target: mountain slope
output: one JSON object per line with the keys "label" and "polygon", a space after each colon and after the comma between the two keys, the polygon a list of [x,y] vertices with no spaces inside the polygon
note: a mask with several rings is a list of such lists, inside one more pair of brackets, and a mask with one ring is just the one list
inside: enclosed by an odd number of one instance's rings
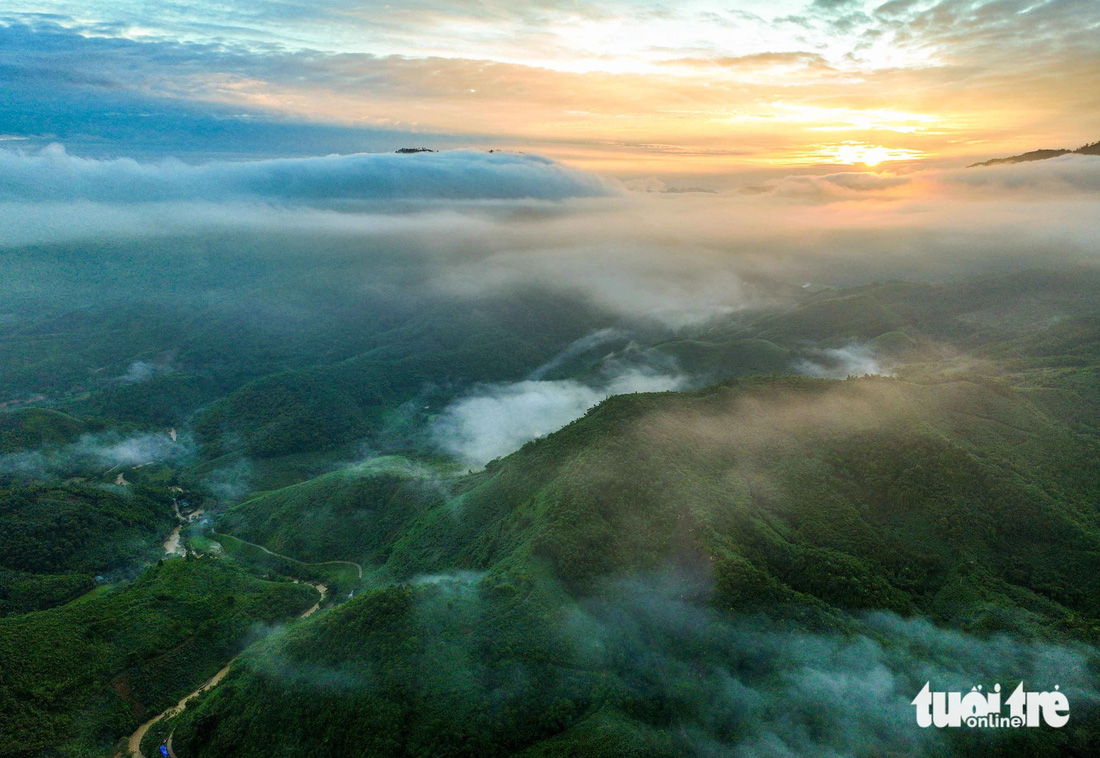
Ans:
{"label": "mountain slope", "polygon": [[176,523],[170,499],[162,493],[139,486],[121,493],[78,484],[0,487],[0,616],[49,608],[94,588],[93,576],[131,568],[161,552],[158,542]]}
{"label": "mountain slope", "polygon": [[1041,149],[1003,158],[997,158],[973,164],[969,168],[977,167],[1019,163],[1050,159],[1068,154],[1100,155],[1100,142],[1088,144],[1076,149]]}
{"label": "mountain slope", "polygon": [[99,756],[111,753],[119,737],[132,731],[147,715],[162,710],[212,674],[266,624],[272,624],[308,607],[317,599],[315,591],[303,585],[263,581],[222,561],[188,559],[157,565],[129,586],[104,590],[60,608],[0,620],[0,722],[4,725],[0,756],[26,758],[45,755]]}
{"label": "mountain slope", "polygon": [[[771,629],[775,646],[796,630],[816,630],[813,643],[840,649],[874,638],[888,656],[928,621],[974,635],[974,646],[996,632],[1027,644],[1100,641],[1100,470],[1096,443],[1044,412],[1024,391],[966,381],[912,382],[882,378],[843,381],[763,378],[732,381],[694,393],[620,396],[459,484],[456,497],[411,521],[395,539],[382,573],[406,582],[374,590],[256,649],[197,707],[169,724],[178,753],[194,756],[285,754],[458,755],[570,755],[685,754],[705,740],[729,750],[755,738],[748,705],[718,717],[704,701],[722,671],[764,695],[787,676],[777,663],[753,663],[744,651],[753,623]],[[1075,725],[1044,744],[1087,751],[1096,716],[1082,700]],[[908,693],[915,659],[934,666],[934,646],[910,651],[893,687]],[[850,736],[823,725],[813,742],[819,752],[853,750]],[[889,727],[861,747],[868,755],[901,748]],[[1023,664],[1006,656],[983,674],[1008,677]],[[1020,741],[997,743],[993,754],[1020,754]],[[949,737],[965,753],[968,736]],[[865,616],[873,610],[911,618]]]}
{"label": "mountain slope", "polygon": [[216,521],[218,530],[266,546],[275,551],[292,555],[305,561],[346,560],[378,565],[385,562],[396,538],[404,527],[422,513],[443,503],[443,493],[440,482],[424,477],[422,470],[396,458],[375,460],[371,463],[336,472],[267,494],[232,507]]}

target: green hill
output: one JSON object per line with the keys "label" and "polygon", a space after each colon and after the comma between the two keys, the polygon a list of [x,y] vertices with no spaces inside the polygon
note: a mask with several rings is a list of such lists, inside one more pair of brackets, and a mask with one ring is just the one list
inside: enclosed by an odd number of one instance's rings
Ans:
{"label": "green hill", "polygon": [[275,551],[307,561],[344,560],[376,565],[385,563],[395,541],[405,526],[429,509],[438,507],[444,500],[444,491],[441,482],[426,477],[415,468],[401,465],[401,459],[383,460],[351,469],[336,472],[247,501],[228,510],[217,522],[218,530],[266,546]]}
{"label": "green hill", "polygon": [[725,340],[702,337],[695,339],[685,339],[658,343],[654,348],[673,357],[682,366],[689,367],[694,374],[714,380],[743,375],[788,373],[791,366],[791,355],[789,350],[764,339],[739,339]]}
{"label": "green hill", "polygon": [[[277,576],[324,583],[330,592],[323,611],[248,648],[223,684],[150,733],[147,752],[173,732],[177,755],[599,756],[713,754],[932,754],[1095,755],[1096,644],[1100,639],[1100,493],[1096,270],[1035,271],[937,284],[890,281],[843,289],[795,289],[780,303],[679,330],[617,323],[570,298],[527,292],[488,300],[393,303],[377,291],[349,306],[345,282],[327,281],[291,296],[296,278],[247,268],[227,273],[226,294],[27,310],[0,335],[0,372],[18,406],[42,391],[48,406],[0,414],[3,461],[75,460],[86,432],[180,428],[179,455],[127,473],[125,490],[89,484],[103,469],[60,465],[6,476],[0,502],[0,640],[4,667],[0,720],[21,729],[17,755],[106,755],[143,710],[154,712],[266,629],[314,597],[304,586],[256,584]],[[662,370],[704,390],[613,397],[568,426],[464,477],[442,459],[431,432],[454,398],[520,383],[591,386],[629,370]],[[961,689],[979,681],[1063,682],[1074,701],[1072,725],[983,743],[964,736],[915,736],[908,704],[923,675]],[[95,575],[134,577],[175,522],[170,500],[151,486],[185,483],[188,508],[208,512],[183,532],[186,545],[218,560],[168,561],[122,588],[88,591]],[[840,376],[878,371],[897,375],[842,381],[784,376],[794,371]]]}
{"label": "green hill", "polygon": [[92,588],[94,576],[133,567],[156,556],[160,549],[159,539],[168,534],[176,522],[170,498],[159,491],[136,486],[128,489],[111,491],[103,488],[77,484],[42,485],[0,488],[0,594],[0,616],[46,608],[62,603]]}
{"label": "green hill", "polygon": [[0,454],[71,442],[82,434],[93,431],[100,431],[102,424],[75,417],[69,414],[45,408],[26,408],[0,414]]}
{"label": "green hill", "polygon": [[596,313],[590,308],[578,305],[565,311],[561,300],[534,292],[477,304],[476,309],[445,305],[416,314],[390,330],[379,329],[370,336],[368,349],[344,360],[324,363],[308,370],[272,373],[242,386],[205,410],[195,427],[207,455],[216,456],[241,449],[252,455],[264,457],[322,449],[384,430],[392,410],[411,400],[420,405],[445,402],[459,385],[473,381],[502,381],[529,372],[586,332]]}
{"label": "green hill", "polygon": [[[975,649],[1001,638],[1054,645],[1100,641],[1100,471],[1097,445],[1030,401],[1028,391],[964,381],[915,382],[878,378],[842,382],[792,378],[738,379],[694,393],[622,396],[606,401],[583,418],[457,484],[455,495],[409,522],[377,558],[402,584],[379,588],[250,651],[222,685],[169,725],[177,752],[192,756],[291,754],[450,755],[675,755],[692,752],[702,739],[728,750],[755,737],[748,704],[716,716],[705,695],[726,675],[766,697],[789,675],[776,660],[752,658],[743,648],[753,625],[769,629],[771,645],[805,633],[804,644],[855,650],[872,638],[887,657],[904,648],[905,665],[894,672],[901,693],[917,690],[913,667],[947,665],[938,644],[913,642],[917,628],[955,640],[920,618],[969,636]],[[1095,739],[1096,715],[1082,698],[1073,729],[1003,740],[987,755],[1051,754],[1064,747],[1085,755]],[[312,531],[310,499],[351,485],[328,479],[256,501],[249,508],[292,517],[279,532]],[[836,732],[808,707],[791,715],[809,730],[817,717],[816,750],[844,750],[853,736]],[[1003,652],[982,674],[1009,677],[1022,663]],[[883,728],[862,749],[897,748],[891,729]],[[951,743],[962,752],[987,748],[960,734]],[[866,613],[895,612],[893,622]]]}
{"label": "green hill", "polygon": [[101,591],[61,608],[0,620],[0,723],[4,724],[0,756],[20,758],[43,756],[103,756],[111,754],[119,742],[143,721],[171,705],[211,676],[268,624],[279,622],[312,605],[318,594],[308,586],[263,581],[222,561],[191,559],[171,560],[146,572],[131,584]]}

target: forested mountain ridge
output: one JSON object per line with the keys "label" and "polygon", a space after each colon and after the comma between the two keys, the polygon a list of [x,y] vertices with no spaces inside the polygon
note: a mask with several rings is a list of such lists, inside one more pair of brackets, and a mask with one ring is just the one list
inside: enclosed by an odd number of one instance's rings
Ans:
{"label": "forested mountain ridge", "polygon": [[[680,327],[620,320],[571,297],[535,292],[464,305],[439,301],[404,313],[328,309],[308,297],[293,323],[242,317],[247,310],[207,301],[130,304],[140,323],[107,311],[31,312],[0,330],[0,351],[18,357],[3,370],[22,398],[0,416],[4,600],[0,653],[45,684],[31,695],[29,680],[4,680],[0,703],[46,741],[21,743],[15,755],[108,754],[133,726],[246,648],[222,683],[146,735],[146,756],[171,734],[176,755],[684,755],[712,749],[765,751],[774,738],[806,755],[874,748],[903,753],[989,754],[967,736],[913,738],[909,708],[920,673],[962,686],[1021,675],[1045,681],[1062,669],[1075,706],[1072,729],[1006,737],[993,754],[1088,755],[1094,748],[1095,645],[1100,637],[1100,483],[1096,270],[1081,266],[938,283],[889,281],[843,288],[778,286],[745,310]],[[468,462],[440,444],[440,424],[473,400],[466,422],[504,424],[560,396],[584,401],[554,425],[519,436],[496,460]],[[822,696],[799,702],[787,719],[774,718],[821,666],[833,683],[887,674],[858,736]],[[102,631],[109,643],[93,656],[56,661],[46,652],[86,627]],[[249,645],[317,596],[293,581],[327,585],[325,609]],[[13,641],[33,627],[46,646],[20,652]],[[114,687],[121,675],[141,682],[132,698]],[[655,377],[676,392],[634,392]],[[116,655],[140,641],[141,661]],[[27,351],[45,333],[56,349]],[[89,706],[64,681],[96,695]]]}
{"label": "forested mountain ridge", "polygon": [[167,708],[222,667],[243,646],[316,601],[316,591],[304,585],[264,581],[222,560],[187,558],[153,566],[130,585],[101,589],[62,607],[0,620],[0,718],[6,737],[0,745],[0,755],[21,758],[36,756],[103,756],[113,754],[121,738],[153,714]]}
{"label": "forested mountain ridge", "polygon": [[1094,155],[1100,155],[1100,142],[1094,142],[1075,149],[1040,149],[1009,157],[992,159],[982,162],[973,164],[969,167],[987,166],[1018,163],[1049,159],[1069,154]]}
{"label": "forested mountain ridge", "polygon": [[[377,755],[571,754],[581,743],[588,755],[629,755],[627,746],[597,737],[608,730],[640,735],[643,752],[678,754],[687,747],[640,682],[619,679],[617,664],[591,653],[558,622],[594,603],[621,601],[616,582],[632,577],[687,575],[698,581],[673,581],[672,590],[731,623],[758,614],[825,634],[851,635],[864,629],[863,613],[886,610],[984,636],[1008,633],[1032,640],[1100,640],[1100,515],[1097,441],[1072,431],[1028,400],[1026,391],[962,380],[919,382],[882,378],[843,381],[762,378],[735,380],[690,394],[631,395],[610,399],[577,422],[452,486],[454,497],[407,522],[376,576],[400,583],[365,594],[281,641],[257,648],[223,685],[174,725],[174,744],[192,755],[259,755],[270,748],[335,756],[357,744]],[[297,518],[298,545],[310,544],[312,508],[294,514],[282,508],[283,518]],[[736,744],[738,731],[712,725],[703,727],[712,738]],[[400,498],[374,500],[379,516],[410,505]],[[423,681],[427,659],[451,661]],[[505,685],[508,670],[524,670],[523,685]],[[1089,745],[1088,729],[1072,733],[1071,746]],[[1002,746],[1007,756],[1021,744],[1010,740]],[[610,692],[597,685],[613,676]],[[592,735],[593,718],[606,723]],[[308,485],[293,489],[308,498]]]}
{"label": "forested mountain ridge", "polygon": [[0,575],[5,579],[0,586],[0,616],[47,608],[93,589],[95,575],[130,569],[134,563],[155,557],[159,551],[158,539],[166,535],[176,523],[169,498],[156,489],[136,488],[124,495],[81,484],[41,484],[0,489]]}

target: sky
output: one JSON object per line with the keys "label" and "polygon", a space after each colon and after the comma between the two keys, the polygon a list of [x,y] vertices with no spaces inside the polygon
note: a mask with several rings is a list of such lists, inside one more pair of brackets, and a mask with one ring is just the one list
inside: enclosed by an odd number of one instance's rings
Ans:
{"label": "sky", "polygon": [[[892,279],[940,281],[1031,269],[1096,266],[1100,228],[1100,155],[1074,154],[1041,161],[971,167],[973,163],[1041,148],[1077,147],[1100,138],[1100,0],[735,0],[548,2],[541,0],[418,0],[388,3],[215,0],[189,3],[85,0],[8,0],[0,14],[0,326],[20,323],[22,305],[89,304],[149,296],[148,271],[217,299],[266,289],[245,272],[275,270],[308,293],[319,282],[341,282],[341,298],[474,305],[536,288],[606,313],[607,325],[676,331],[698,329],[734,314],[794,303],[804,292]],[[562,424],[613,393],[686,388],[698,380],[671,366],[613,363],[576,382],[535,375],[477,387],[446,410],[432,433],[458,459],[476,466]],[[801,371],[822,375],[879,370],[861,344],[823,346]],[[294,311],[293,299],[256,308],[264,315]],[[421,146],[440,151],[396,154],[399,148]]]}
{"label": "sky", "polygon": [[964,166],[971,162],[1046,147],[1074,147],[1100,139],[1100,7],[1096,0],[735,0],[547,2],[543,0],[410,0],[403,2],[204,0],[188,3],[123,0],[8,0],[0,17],[0,129],[3,146],[62,144],[72,153],[104,157],[177,156],[192,160],[390,151],[403,146],[495,148],[539,153],[569,165],[631,181],[651,177],[720,188],[733,176],[755,180],[783,174],[858,169],[902,171]]}

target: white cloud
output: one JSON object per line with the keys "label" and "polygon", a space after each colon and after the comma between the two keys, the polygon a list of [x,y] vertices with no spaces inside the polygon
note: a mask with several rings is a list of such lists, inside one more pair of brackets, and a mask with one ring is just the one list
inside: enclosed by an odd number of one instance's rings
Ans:
{"label": "white cloud", "polygon": [[1075,154],[1068,154],[1056,158],[1012,164],[1002,164],[990,166],[980,166],[943,173],[944,183],[992,192],[1010,191],[1064,195],[1100,193],[1100,156]]}
{"label": "white cloud", "polygon": [[[178,162],[90,161],[63,154],[27,155],[0,150],[0,165],[18,168],[0,191],[0,247],[91,240],[109,265],[111,240],[175,238],[200,240],[213,277],[221,260],[234,265],[246,255],[307,257],[318,274],[335,265],[348,286],[400,291],[403,297],[476,299],[531,285],[574,294],[615,314],[678,328],[775,302],[766,281],[844,285],[886,278],[936,279],[990,273],[1026,266],[1095,262],[1100,220],[1094,186],[1100,186],[1100,159],[1081,157],[983,169],[914,172],[905,175],[857,173],[791,178],[778,186],[791,190],[755,195],[619,193],[609,197],[576,197],[555,201],[525,199],[532,193],[605,187],[601,180],[540,159],[520,156],[449,153],[404,156],[372,155],[190,167]],[[401,174],[403,200],[387,200],[369,178],[395,167]],[[256,236],[250,253],[217,239],[228,231]],[[156,257],[172,246],[148,244],[146,261],[134,259],[131,266],[156,266]],[[27,250],[11,253],[31,273],[42,270]],[[15,264],[5,287],[38,288],[37,280],[20,281]],[[485,199],[507,187],[517,190],[513,199]],[[354,204],[346,199],[360,191],[375,194]]]}
{"label": "white cloud", "polygon": [[175,441],[164,432],[145,432],[124,436],[114,432],[99,434],[85,434],[73,443],[14,453],[0,456],[0,474],[42,477],[54,473],[85,472],[99,468],[129,467],[168,461],[179,461],[193,454],[195,446],[188,434],[180,435]]}
{"label": "white cloud", "polygon": [[153,378],[164,374],[171,373],[172,369],[165,361],[150,361],[138,360],[131,363],[124,374],[118,377],[116,380],[123,384],[130,384],[143,382]]}
{"label": "white cloud", "polygon": [[172,159],[145,164],[128,158],[105,160],[76,157],[57,144],[34,153],[0,149],[0,200],[15,202],[87,201],[116,204],[181,201],[253,201],[285,203],[316,207],[342,207],[373,201],[434,200],[560,200],[571,197],[589,197],[613,194],[612,185],[591,174],[575,170],[544,158],[520,154],[459,151],[405,155],[372,153],[232,162],[222,161],[193,165]]}
{"label": "white cloud", "polygon": [[812,358],[801,359],[795,366],[797,372],[810,376],[826,378],[844,378],[850,376],[879,375],[888,373],[879,362],[870,346],[854,342],[840,348],[830,348],[813,351]]}
{"label": "white cloud", "polygon": [[[515,451],[527,442],[553,432],[585,414],[590,409],[610,396],[640,392],[656,392],[684,389],[689,383],[688,378],[674,369],[670,359],[662,362],[653,357],[641,364],[628,365],[609,355],[603,360],[599,372],[586,382],[573,379],[551,380],[531,378],[512,383],[482,384],[448,406],[434,423],[433,436],[441,448],[465,464],[478,467],[494,459]],[[568,357],[601,344],[601,340],[609,336],[606,330],[578,341],[575,347],[567,348],[562,355]],[[546,373],[545,369],[561,362],[556,359],[531,375],[536,378]]]}
{"label": "white cloud", "polygon": [[189,440],[174,440],[164,433],[143,433],[121,438],[113,434],[83,437],[71,446],[70,451],[74,456],[90,456],[103,465],[114,466],[133,466],[181,458],[191,454],[192,448]]}

